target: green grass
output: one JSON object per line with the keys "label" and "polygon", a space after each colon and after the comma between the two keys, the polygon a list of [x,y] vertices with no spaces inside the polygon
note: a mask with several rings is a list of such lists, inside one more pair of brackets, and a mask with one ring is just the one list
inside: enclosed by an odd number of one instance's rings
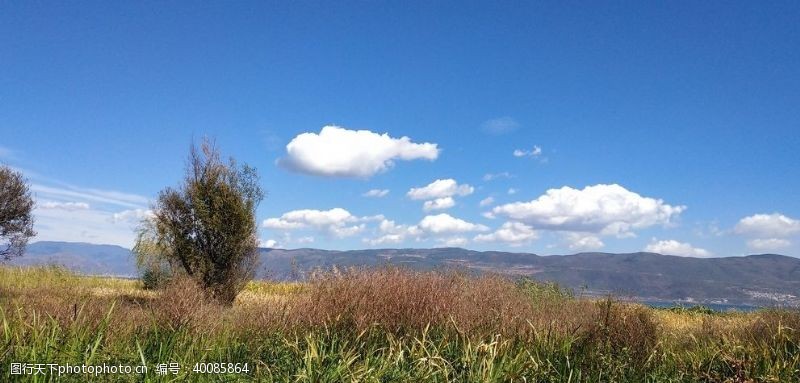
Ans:
{"label": "green grass", "polygon": [[[365,280],[346,285],[347,290],[338,289],[346,278],[329,280],[326,285],[251,283],[233,307],[214,306],[185,289],[150,292],[141,290],[134,280],[78,277],[59,269],[45,268],[23,269],[0,268],[0,381],[49,382],[117,381],[158,382],[188,381],[331,382],[689,382],[800,382],[800,338],[797,327],[800,321],[796,312],[774,310],[750,313],[721,313],[702,310],[657,310],[608,300],[595,302],[578,299],[556,287],[497,282],[497,286],[515,291],[501,303],[443,307],[444,316],[429,314],[432,322],[424,326],[378,318],[365,324],[358,320],[397,303],[390,300],[416,299],[415,288],[466,286],[455,295],[482,302],[469,287],[484,282],[411,274],[362,274],[352,278],[365,278],[387,287],[369,298],[370,305],[332,305],[322,300],[358,301],[367,292],[357,289]],[[149,365],[148,375],[56,376],[51,374],[34,376],[10,375],[9,368],[12,362],[101,365]],[[248,374],[200,374],[190,371],[197,362],[248,363]],[[177,362],[183,369],[179,375],[156,376],[155,364]],[[529,311],[510,311],[504,303],[522,304],[514,298],[534,301]],[[510,319],[495,327],[491,324],[511,315],[525,324],[519,328]],[[424,304],[439,307],[447,300],[437,301],[425,297]],[[294,304],[312,296],[312,306]],[[408,310],[422,310],[428,306],[411,305]],[[488,321],[483,321],[478,310],[485,310]],[[380,294],[393,294],[382,304]],[[498,289],[486,299],[501,295]]]}

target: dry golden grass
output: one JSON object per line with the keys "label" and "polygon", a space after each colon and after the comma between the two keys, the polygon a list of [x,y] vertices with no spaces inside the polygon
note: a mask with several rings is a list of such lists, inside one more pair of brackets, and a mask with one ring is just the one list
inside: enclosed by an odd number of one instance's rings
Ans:
{"label": "dry golden grass", "polygon": [[[0,309],[6,321],[23,333],[51,326],[85,334],[102,333],[106,342],[124,344],[131,339],[154,333],[179,333],[211,339],[242,339],[247,344],[279,334],[287,338],[272,347],[288,347],[290,341],[321,333],[347,340],[341,348],[359,340],[365,334],[386,334],[390,345],[410,339],[425,339],[431,331],[454,335],[465,352],[472,352],[471,339],[486,348],[496,344],[519,353],[515,358],[541,356],[541,363],[567,357],[565,368],[627,375],[631,371],[655,371],[659,374],[685,374],[706,381],[748,381],[755,373],[784,377],[800,364],[797,347],[800,342],[800,314],[795,311],[764,311],[752,313],[710,313],[653,309],[637,304],[606,300],[577,299],[546,286],[521,284],[497,275],[472,276],[446,271],[419,272],[400,268],[356,269],[318,274],[305,283],[250,282],[232,306],[220,306],[189,280],[177,278],[162,290],[145,292],[137,281],[113,278],[79,277],[59,269],[47,268],[22,269],[2,267],[0,271]],[[584,362],[578,368],[568,359],[578,357]],[[517,368],[533,368],[522,362]],[[247,347],[261,348],[257,343]]]}
{"label": "dry golden grass", "polygon": [[81,277],[56,268],[18,268],[2,267],[0,271],[0,289],[3,299],[22,302],[26,311],[35,311],[65,320],[74,316],[77,309],[102,311],[112,302],[119,302],[116,311],[129,318],[132,313],[155,316],[166,324],[178,325],[202,311],[217,311],[216,316],[257,316],[269,324],[285,328],[323,326],[348,326],[357,331],[377,327],[393,332],[421,330],[428,326],[452,327],[459,332],[499,333],[533,337],[556,333],[568,335],[591,332],[594,325],[601,323],[620,326],[633,320],[640,329],[646,321],[655,323],[662,335],[677,338],[712,332],[729,333],[740,332],[764,322],[761,316],[744,313],[713,315],[654,310],[639,305],[615,302],[607,307],[606,302],[567,298],[534,300],[511,280],[497,275],[469,276],[453,272],[420,272],[397,268],[368,270],[356,269],[319,274],[306,283],[256,281],[249,283],[239,296],[234,307],[227,310],[208,301],[200,290],[189,281],[180,279],[160,291],[144,291],[137,280],[100,277]]}

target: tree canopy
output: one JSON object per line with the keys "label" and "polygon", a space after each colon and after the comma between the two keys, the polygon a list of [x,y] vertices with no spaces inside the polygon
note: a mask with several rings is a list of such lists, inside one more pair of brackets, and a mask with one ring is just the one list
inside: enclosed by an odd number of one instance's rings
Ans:
{"label": "tree canopy", "polygon": [[235,160],[222,161],[218,150],[212,141],[204,140],[200,147],[191,146],[184,182],[177,188],[167,188],[161,191],[153,208],[153,214],[140,231],[135,249],[141,265],[157,266],[159,270],[166,267],[174,273],[180,272],[194,279],[218,300],[225,303],[232,303],[238,293],[253,276],[258,259],[256,209],[264,195],[259,185],[259,179],[255,169],[246,165],[238,166]]}
{"label": "tree canopy", "polygon": [[14,256],[21,256],[30,237],[36,234],[33,228],[33,219],[32,212],[34,204],[27,182],[21,173],[6,166],[0,166],[0,259],[9,259]]}

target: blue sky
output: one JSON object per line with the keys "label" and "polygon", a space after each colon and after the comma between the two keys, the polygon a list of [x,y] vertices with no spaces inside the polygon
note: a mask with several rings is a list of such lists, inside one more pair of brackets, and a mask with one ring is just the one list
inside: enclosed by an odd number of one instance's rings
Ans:
{"label": "blue sky", "polygon": [[204,136],[214,137],[223,152],[258,168],[268,196],[257,211],[263,243],[284,247],[356,248],[457,246],[556,254],[591,251],[623,252],[648,250],[691,256],[725,256],[770,252],[800,256],[800,155],[800,5],[796,2],[592,2],[294,2],[80,2],[7,2],[0,4],[0,161],[26,172],[37,199],[37,239],[131,245],[134,227],[160,189],[178,184],[190,143]]}

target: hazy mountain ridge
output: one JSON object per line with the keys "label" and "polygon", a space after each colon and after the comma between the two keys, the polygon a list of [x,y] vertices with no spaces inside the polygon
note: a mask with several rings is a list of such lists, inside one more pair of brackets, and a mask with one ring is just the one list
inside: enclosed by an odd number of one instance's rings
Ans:
{"label": "hazy mountain ridge", "polygon": [[[452,267],[479,272],[494,272],[556,282],[590,294],[614,294],[635,299],[668,300],[744,304],[783,304],[800,305],[800,259],[781,255],[769,254],[722,258],[689,258],[641,252],[621,254],[601,253],[582,253],[571,255],[540,256],[535,254],[492,251],[481,252],[457,248],[411,249],[375,249],[339,251],[306,248],[289,250],[281,249],[261,249],[261,265],[257,278],[297,279],[318,268],[361,266],[400,265],[421,269]],[[13,265],[59,264],[80,273],[125,276],[136,276],[135,262],[129,250],[118,246],[63,242],[37,242],[29,245],[24,256],[6,263]]]}

